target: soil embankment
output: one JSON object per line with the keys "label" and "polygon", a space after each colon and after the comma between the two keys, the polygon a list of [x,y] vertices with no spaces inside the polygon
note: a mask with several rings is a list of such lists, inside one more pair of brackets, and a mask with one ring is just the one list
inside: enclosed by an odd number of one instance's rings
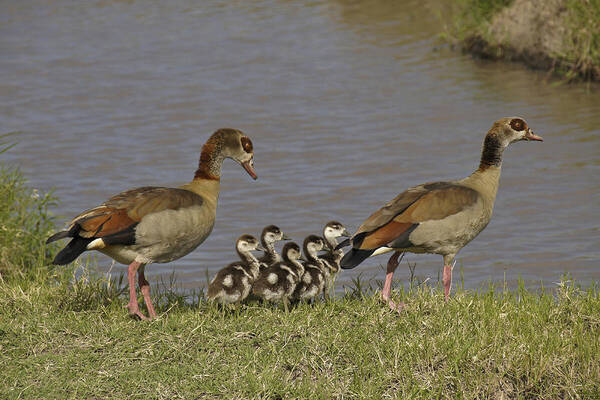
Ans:
{"label": "soil embankment", "polygon": [[[465,51],[484,58],[523,62],[531,68],[552,71],[570,80],[579,79],[590,81],[600,81],[600,0],[516,0],[506,6],[498,6],[486,16],[479,9],[481,2],[469,1],[463,3],[463,9],[455,22],[454,36]],[[461,26],[463,19],[467,27]]]}

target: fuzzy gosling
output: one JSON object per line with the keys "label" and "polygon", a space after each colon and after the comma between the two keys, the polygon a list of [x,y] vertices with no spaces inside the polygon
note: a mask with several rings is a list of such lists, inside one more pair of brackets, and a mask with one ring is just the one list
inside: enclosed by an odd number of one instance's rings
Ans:
{"label": "fuzzy gosling", "polygon": [[325,244],[324,240],[320,237],[315,235],[310,235],[304,239],[303,250],[306,260],[304,264],[305,271],[293,294],[294,300],[310,300],[321,294],[325,286],[326,274],[325,270],[327,269],[324,263],[316,253],[320,251],[324,248]]}
{"label": "fuzzy gosling", "polygon": [[324,226],[323,235],[327,248],[323,249],[328,251],[324,254],[318,256],[325,263],[325,275],[324,298],[328,298],[336,276],[340,269],[340,262],[344,254],[343,250],[337,248],[337,238],[342,237],[350,237],[350,234],[347,230],[344,225],[336,221],[330,221]]}
{"label": "fuzzy gosling", "polygon": [[300,247],[295,242],[287,242],[282,249],[282,261],[276,263],[266,268],[261,269],[259,277],[255,282],[252,289],[253,294],[267,301],[274,302],[283,302],[284,308],[287,313],[290,298],[294,291],[304,272],[304,267],[300,261],[301,257]]}
{"label": "fuzzy gosling", "polygon": [[264,255],[259,258],[260,266],[265,268],[277,262],[281,261],[281,257],[276,250],[274,245],[277,241],[286,240],[290,240],[290,238],[282,232],[280,228],[274,225],[267,225],[263,230],[261,234],[261,243],[265,251]]}
{"label": "fuzzy gosling", "polygon": [[251,235],[245,234],[240,237],[236,242],[236,249],[241,261],[234,262],[219,271],[210,283],[208,288],[207,297],[210,300],[222,304],[238,303],[244,300],[250,293],[252,285],[259,275],[260,264],[258,260],[251,252],[254,251],[265,251],[256,238]]}

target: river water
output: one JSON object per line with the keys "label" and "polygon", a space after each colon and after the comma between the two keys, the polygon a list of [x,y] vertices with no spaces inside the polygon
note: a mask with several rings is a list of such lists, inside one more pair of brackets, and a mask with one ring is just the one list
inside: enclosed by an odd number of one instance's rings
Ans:
{"label": "river water", "polygon": [[[514,144],[505,153],[501,183],[492,221],[482,233],[458,254],[458,265],[463,267],[465,288],[479,288],[494,280],[514,288],[520,275],[528,286],[553,286],[566,271],[584,285],[600,278],[600,90],[582,85],[562,85],[515,64],[482,62],[440,45],[437,35],[444,29],[437,12],[443,2],[403,1],[168,1],[34,1],[4,2],[0,20],[0,132],[21,131],[18,146],[2,156],[5,162],[19,165],[32,186],[46,192],[53,189],[62,202],[53,210],[60,224],[122,190],[147,185],[179,185],[192,179],[202,143],[219,127],[239,127],[253,139],[258,180],[253,182],[236,163],[225,161],[216,225],[212,234],[196,251],[179,260],[146,268],[152,282],[173,272],[184,289],[203,288],[209,275],[235,259],[234,240],[244,232],[258,234],[264,225],[275,223],[299,242],[309,233],[319,232],[326,221],[338,218],[353,232],[366,217],[405,188],[428,181],[456,179],[468,175],[477,167],[483,136],[494,120],[504,116],[521,115],[546,141]],[[380,256],[338,276],[338,292],[356,277],[383,279],[386,256]],[[443,263],[439,255],[407,255],[418,277],[436,282]],[[127,269],[98,256],[98,268],[117,274]],[[405,281],[409,274],[404,262],[396,275]]]}

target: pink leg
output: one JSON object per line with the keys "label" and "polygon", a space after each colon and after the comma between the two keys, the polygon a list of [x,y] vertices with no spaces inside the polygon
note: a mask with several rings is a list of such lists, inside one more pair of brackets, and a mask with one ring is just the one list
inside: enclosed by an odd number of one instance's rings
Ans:
{"label": "pink leg", "polygon": [[145,278],[144,271],[145,269],[145,265],[141,265],[138,271],[138,283],[144,298],[145,303],[148,310],[150,319],[153,319],[157,317],[155,310],[151,301],[150,292],[150,287],[148,282]]}
{"label": "pink leg", "polygon": [[139,306],[137,300],[137,296],[135,284],[135,277],[137,270],[144,264],[134,261],[128,266],[128,279],[130,295],[130,299],[127,307],[131,316],[137,315],[141,320],[147,320],[148,318],[139,311]]}
{"label": "pink leg", "polygon": [[398,305],[390,299],[391,293],[391,289],[393,276],[395,269],[398,267],[399,263],[398,257],[403,253],[396,251],[390,258],[387,265],[386,278],[383,289],[381,295],[383,301],[387,303],[392,310],[400,312],[404,307],[404,303],[400,302]]}
{"label": "pink leg", "polygon": [[448,301],[450,292],[451,290],[452,276],[452,272],[454,265],[450,265],[450,260],[447,261],[445,257],[444,263],[443,278],[444,289],[445,301]]}

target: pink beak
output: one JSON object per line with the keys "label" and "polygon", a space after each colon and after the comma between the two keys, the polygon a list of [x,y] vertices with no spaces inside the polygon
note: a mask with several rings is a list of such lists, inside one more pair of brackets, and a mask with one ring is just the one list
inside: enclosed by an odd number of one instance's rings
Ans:
{"label": "pink beak", "polygon": [[245,162],[242,162],[241,164],[248,174],[255,180],[257,179],[257,175],[254,168],[253,163],[253,158],[251,158],[251,159]]}
{"label": "pink beak", "polygon": [[526,133],[524,138],[529,141],[529,140],[538,141],[543,141],[543,138],[535,134],[530,130],[532,129],[528,129]]}

